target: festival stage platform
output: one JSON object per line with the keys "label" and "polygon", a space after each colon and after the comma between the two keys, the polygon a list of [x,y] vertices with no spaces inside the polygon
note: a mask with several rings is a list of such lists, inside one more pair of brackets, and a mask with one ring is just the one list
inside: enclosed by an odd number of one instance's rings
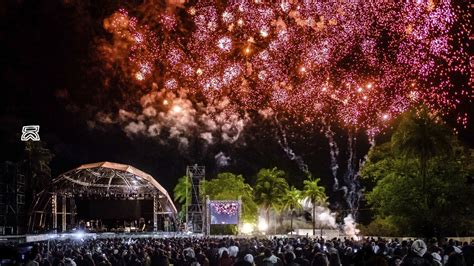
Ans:
{"label": "festival stage platform", "polygon": [[74,233],[58,233],[26,235],[20,235],[0,236],[0,244],[5,243],[25,243],[55,240],[78,239],[86,239],[91,238],[102,239],[125,238],[163,238],[186,237],[203,237],[203,234],[184,233],[178,232],[157,232],[129,233],[92,233],[76,232]]}
{"label": "festival stage platform", "polygon": [[[56,240],[79,239],[88,239],[92,238],[99,239],[128,238],[132,239],[143,238],[173,238],[177,237],[186,238],[192,237],[199,238],[205,237],[205,235],[201,233],[197,234],[198,233],[169,232],[151,232],[129,233],[113,233],[109,232],[99,233],[75,232],[73,233],[60,233],[20,235],[0,236],[0,245],[6,243],[26,243]],[[308,235],[280,235],[253,234],[249,235],[215,235],[209,236],[215,238],[222,238],[226,237],[239,238],[248,238],[257,237],[261,238],[274,237],[308,237]]]}

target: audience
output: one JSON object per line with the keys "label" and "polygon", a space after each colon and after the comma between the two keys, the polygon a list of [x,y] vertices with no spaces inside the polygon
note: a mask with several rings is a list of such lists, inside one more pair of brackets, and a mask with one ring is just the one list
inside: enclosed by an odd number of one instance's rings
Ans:
{"label": "audience", "polygon": [[380,266],[471,266],[474,247],[474,241],[470,243],[461,243],[451,240],[430,240],[426,242],[420,239],[413,241],[403,241],[368,238],[357,241],[350,239],[335,239],[329,240],[305,238],[241,238],[237,239],[229,238],[182,238],[161,239],[157,238],[147,238],[78,239],[52,240],[48,242],[36,242],[24,260],[23,265],[47,265],[96,266],[100,265],[121,266],[131,265],[160,266],[262,266],[307,266],[311,265],[320,266],[357,266],[361,265]]}

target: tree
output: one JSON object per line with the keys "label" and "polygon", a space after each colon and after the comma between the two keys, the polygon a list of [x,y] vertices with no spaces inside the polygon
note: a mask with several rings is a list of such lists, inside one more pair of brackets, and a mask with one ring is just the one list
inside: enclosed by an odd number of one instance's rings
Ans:
{"label": "tree", "polygon": [[304,179],[304,183],[303,196],[304,196],[308,198],[312,204],[312,215],[313,235],[317,234],[316,233],[315,230],[316,226],[315,224],[316,220],[315,215],[316,217],[316,208],[317,204],[322,204],[326,203],[327,197],[325,193],[325,188],[321,186],[318,184],[320,180],[319,178],[314,178],[314,179],[310,177],[309,179],[305,180]]}
{"label": "tree", "polygon": [[360,229],[360,233],[363,235],[368,236],[375,236],[396,237],[404,234],[398,231],[399,228],[395,223],[393,220],[393,217],[389,216],[387,217],[382,218],[380,217],[376,217],[371,223],[366,226],[359,224],[358,227]]}
{"label": "tree", "polygon": [[301,202],[300,202],[302,198],[302,192],[294,187],[292,186],[287,191],[285,196],[284,196],[282,209],[290,211],[290,228],[292,233],[293,231],[293,222],[294,212],[297,210],[301,210],[302,208]]}
{"label": "tree", "polygon": [[206,195],[209,195],[210,199],[215,200],[236,200],[241,197],[243,206],[242,207],[242,217],[244,221],[249,223],[256,222],[258,208],[253,198],[253,190],[251,186],[245,182],[243,175],[238,175],[228,172],[223,173],[219,173],[216,178],[209,180],[204,181],[202,184],[203,190]]}
{"label": "tree", "polygon": [[254,187],[255,202],[261,206],[262,206],[265,212],[266,220],[269,224],[270,218],[270,210],[272,209],[276,210],[281,206],[283,197],[288,189],[288,184],[285,178],[285,172],[276,168],[269,169],[261,169],[257,174],[257,178],[255,188]]}
{"label": "tree", "polygon": [[422,190],[423,194],[426,194],[426,190],[427,164],[430,159],[439,155],[449,152],[451,147],[450,145],[451,135],[446,127],[440,125],[440,119],[428,112],[427,108],[423,108],[418,111],[412,110],[406,113],[403,117],[397,129],[392,136],[392,147],[398,154],[407,158],[416,158],[419,165],[419,170],[422,181]]}
{"label": "tree", "polygon": [[[444,127],[440,122],[430,126],[431,130],[424,133],[426,138],[431,140],[432,145],[446,145],[442,139],[449,139],[448,146],[442,149],[449,152],[441,153],[439,148],[423,147],[426,143],[421,145],[419,156],[408,155],[416,152],[407,153],[408,147],[403,150],[398,142],[402,135],[405,140],[414,139],[408,134],[419,134],[403,125],[397,129],[398,136],[392,138],[391,142],[376,145],[369,151],[368,159],[359,173],[368,190],[366,194],[368,202],[374,209],[376,216],[376,221],[372,228],[381,223],[390,224],[393,231],[411,235],[434,236],[465,234],[471,233],[474,227],[473,204],[469,196],[473,194],[474,188],[466,184],[469,168],[469,162],[473,160],[473,156],[463,147],[459,143],[452,134],[446,133],[446,136],[439,136],[440,132],[447,132],[447,129],[438,129],[434,127]],[[424,179],[424,185],[420,186],[420,179]],[[435,136],[428,136],[432,131]],[[425,156],[423,160],[418,157]],[[408,145],[408,141],[406,141],[404,145]]]}
{"label": "tree", "polygon": [[181,205],[180,216],[183,217],[188,207],[191,202],[191,182],[189,177],[187,176],[182,176],[182,177],[178,179],[178,182],[174,188],[173,193],[174,191],[174,200]]}

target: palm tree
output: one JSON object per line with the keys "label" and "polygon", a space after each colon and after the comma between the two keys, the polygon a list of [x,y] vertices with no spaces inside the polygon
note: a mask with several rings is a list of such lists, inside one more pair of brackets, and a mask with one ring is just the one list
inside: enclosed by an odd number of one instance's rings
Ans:
{"label": "palm tree", "polygon": [[283,210],[287,210],[291,212],[290,225],[291,232],[293,232],[293,222],[294,212],[297,210],[301,210],[302,208],[301,202],[300,202],[302,198],[302,192],[296,188],[292,186],[287,191],[282,204],[283,204],[282,208]]}
{"label": "palm tree", "polygon": [[426,171],[429,160],[437,156],[451,151],[451,135],[444,126],[441,125],[437,117],[429,113],[426,108],[423,108],[417,112],[413,110],[406,113],[402,119],[397,129],[394,133],[391,140],[393,149],[402,156],[416,158],[419,164],[419,171],[422,178],[422,190],[424,195],[426,196]]}
{"label": "palm tree", "polygon": [[269,217],[270,209],[278,209],[286,192],[288,189],[288,184],[285,178],[285,172],[281,170],[276,168],[270,169],[262,169],[257,173],[257,177],[256,184],[254,189],[255,197],[255,202],[264,208],[267,223],[269,223]]}
{"label": "palm tree", "polygon": [[174,200],[180,204],[181,204],[181,209],[180,214],[181,218],[186,212],[191,201],[191,185],[190,178],[187,176],[183,176],[177,180],[179,181],[178,182],[174,188],[173,193],[174,191]]}
{"label": "palm tree", "polygon": [[304,185],[303,196],[307,197],[310,201],[312,204],[312,217],[313,235],[317,234],[316,233],[315,231],[316,225],[315,223],[316,221],[315,217],[316,213],[316,205],[318,204],[322,204],[326,203],[327,197],[325,193],[325,188],[321,186],[318,184],[320,180],[319,178],[309,178],[311,179],[304,180]]}

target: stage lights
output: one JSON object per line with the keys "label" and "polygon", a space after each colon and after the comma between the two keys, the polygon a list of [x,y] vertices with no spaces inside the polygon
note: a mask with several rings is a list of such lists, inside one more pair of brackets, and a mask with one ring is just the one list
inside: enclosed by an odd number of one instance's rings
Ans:
{"label": "stage lights", "polygon": [[251,223],[243,223],[241,231],[244,234],[250,234],[254,231],[255,227],[255,225]]}
{"label": "stage lights", "polygon": [[78,231],[72,235],[74,236],[74,237],[78,239],[83,239],[85,234],[84,233],[83,231]]}
{"label": "stage lights", "polygon": [[268,229],[268,224],[265,220],[264,218],[260,218],[258,224],[258,230],[262,232],[266,232]]}

